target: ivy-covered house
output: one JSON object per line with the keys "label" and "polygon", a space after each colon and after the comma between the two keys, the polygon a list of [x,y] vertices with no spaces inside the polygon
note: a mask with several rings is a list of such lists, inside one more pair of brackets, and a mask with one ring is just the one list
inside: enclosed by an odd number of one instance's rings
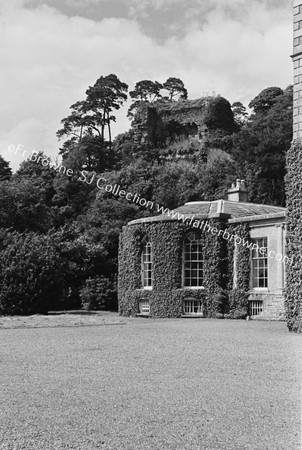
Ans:
{"label": "ivy-covered house", "polygon": [[119,312],[123,315],[148,315],[152,317],[170,317],[193,316],[242,318],[247,317],[280,320],[284,319],[284,263],[288,258],[284,255],[285,233],[285,208],[266,205],[248,203],[244,180],[238,180],[228,192],[228,200],[202,201],[190,202],[172,211],[166,211],[158,216],[134,220],[124,227],[120,239],[119,264]]}

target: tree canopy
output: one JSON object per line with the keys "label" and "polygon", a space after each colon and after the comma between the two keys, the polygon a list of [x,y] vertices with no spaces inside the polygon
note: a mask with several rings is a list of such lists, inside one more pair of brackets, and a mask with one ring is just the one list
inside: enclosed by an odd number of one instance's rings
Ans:
{"label": "tree canopy", "polygon": [[276,101],[277,103],[279,99],[279,97],[283,95],[283,91],[281,88],[277,87],[269,87],[260,92],[260,94],[255,97],[249,104],[248,106],[253,109],[256,114],[268,112],[271,107],[275,105]]}
{"label": "tree canopy", "polygon": [[172,77],[171,77],[167,79],[167,81],[163,83],[163,88],[168,91],[169,95],[169,99],[170,101],[174,100],[175,97],[178,97],[182,99],[187,99],[188,94],[187,90],[184,85],[183,81],[178,78]]}
{"label": "tree canopy", "polygon": [[70,108],[72,113],[61,121],[63,128],[59,129],[57,133],[58,138],[67,137],[70,139],[63,144],[60,152],[65,159],[70,152],[78,148],[84,153],[87,159],[86,166],[90,169],[100,168],[104,159],[108,159],[108,149],[111,150],[112,142],[111,123],[116,121],[116,117],[113,112],[118,110],[127,99],[128,85],[120,80],[115,74],[104,76],[98,78],[94,85],[89,87],[86,91],[86,99],[75,103]]}
{"label": "tree canopy", "polygon": [[0,181],[8,180],[11,178],[12,172],[8,162],[0,155]]}

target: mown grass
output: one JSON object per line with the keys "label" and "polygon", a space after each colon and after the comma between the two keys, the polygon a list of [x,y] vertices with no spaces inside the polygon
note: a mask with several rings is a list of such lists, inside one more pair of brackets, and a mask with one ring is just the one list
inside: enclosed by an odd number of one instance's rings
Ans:
{"label": "mown grass", "polygon": [[108,325],[83,327],[56,327],[13,329],[0,329],[1,362],[0,417],[0,450],[42,449],[169,450],[245,450],[300,450],[300,426],[301,336],[289,334],[284,323],[186,319],[176,320],[124,319],[122,324],[114,322],[119,316],[112,315],[111,321],[115,326]]}

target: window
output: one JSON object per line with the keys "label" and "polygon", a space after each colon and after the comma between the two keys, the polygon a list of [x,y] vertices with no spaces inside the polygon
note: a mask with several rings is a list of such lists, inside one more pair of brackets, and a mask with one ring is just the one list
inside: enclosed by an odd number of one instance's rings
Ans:
{"label": "window", "polygon": [[150,241],[149,237],[146,237],[143,245],[142,254],[142,285],[144,289],[151,289],[152,287],[152,245]]}
{"label": "window", "polygon": [[252,286],[255,288],[268,288],[268,268],[267,245],[267,237],[264,238],[252,239],[253,244],[252,251]]}
{"label": "window", "polygon": [[186,299],[184,302],[183,307],[183,311],[185,315],[202,315],[202,303],[200,300],[190,299]]}
{"label": "window", "polygon": [[296,31],[302,28],[302,22],[301,20],[294,23],[294,31]]}
{"label": "window", "polygon": [[184,242],[184,278],[183,283],[184,287],[191,287],[195,288],[203,286],[203,249],[201,239],[194,233],[190,233]]}
{"label": "window", "polygon": [[139,313],[142,314],[146,314],[146,315],[150,313],[150,308],[149,301],[145,300],[143,300],[139,302]]}
{"label": "window", "polygon": [[295,6],[294,9],[294,15],[298,15],[301,11],[302,7],[302,5],[297,5],[299,6]]}
{"label": "window", "polygon": [[298,37],[297,36],[294,40],[294,46],[298,46],[302,44],[302,36]]}
{"label": "window", "polygon": [[249,315],[252,316],[256,316],[262,314],[263,310],[263,301],[253,300],[249,302]]}

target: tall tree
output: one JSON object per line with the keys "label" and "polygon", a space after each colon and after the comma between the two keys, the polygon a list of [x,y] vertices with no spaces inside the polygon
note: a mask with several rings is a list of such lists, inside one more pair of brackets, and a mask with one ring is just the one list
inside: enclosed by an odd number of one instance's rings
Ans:
{"label": "tall tree", "polygon": [[111,145],[111,121],[116,122],[116,117],[112,114],[113,110],[118,110],[127,99],[128,85],[120,81],[118,77],[114,74],[111,74],[105,77],[101,76],[92,87],[89,87],[86,92],[87,97],[85,103],[87,110],[92,113],[92,117],[96,120],[97,124],[101,126],[101,136],[103,142],[104,140],[104,130],[107,126],[109,142]]}
{"label": "tall tree", "polygon": [[8,180],[10,179],[12,175],[12,171],[10,167],[9,168],[9,164],[0,154],[0,181]]}
{"label": "tall tree", "polygon": [[280,93],[279,88],[268,88],[261,92],[250,104],[254,109],[255,113],[250,118],[248,122],[242,127],[241,131],[234,136],[234,147],[232,151],[233,156],[236,163],[238,176],[247,180],[249,191],[249,200],[253,202],[260,203],[274,204],[280,206],[284,206],[285,202],[284,181],[285,169],[285,158],[287,150],[289,149],[292,138],[292,96],[293,98],[292,86],[290,86]]}
{"label": "tall tree", "polygon": [[246,108],[241,102],[237,101],[232,104],[231,108],[233,112],[235,122],[238,126],[240,128],[246,123],[248,116],[248,114]]}
{"label": "tall tree", "polygon": [[[101,161],[107,158],[108,149],[111,150],[112,142],[111,123],[117,121],[113,112],[119,109],[127,97],[128,84],[123,83],[114,73],[103,77],[98,78],[94,85],[89,87],[86,92],[86,99],[70,106],[71,114],[62,120],[63,127],[57,133],[58,138],[69,137],[68,141],[64,143],[60,151],[64,158],[71,152],[78,148],[87,156],[87,167],[92,170],[95,169],[104,169],[101,165]],[[107,132],[107,141],[106,138],[106,130]]]}
{"label": "tall tree", "polygon": [[163,85],[157,81],[154,82],[150,80],[143,80],[136,83],[134,90],[129,93],[131,98],[139,101],[143,101],[147,102],[152,103],[161,97],[160,92],[160,91],[163,87]]}
{"label": "tall tree", "polygon": [[183,81],[178,78],[173,77],[169,77],[165,83],[163,83],[163,88],[168,91],[169,95],[169,100],[171,101],[175,99],[175,97],[177,97],[183,99],[187,99],[188,94],[187,90],[184,85]]}

